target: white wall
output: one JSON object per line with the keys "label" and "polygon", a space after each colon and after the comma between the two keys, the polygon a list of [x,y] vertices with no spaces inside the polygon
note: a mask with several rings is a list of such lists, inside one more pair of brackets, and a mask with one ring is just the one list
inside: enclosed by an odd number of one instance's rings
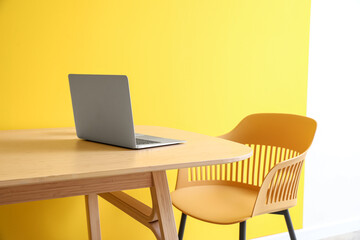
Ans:
{"label": "white wall", "polygon": [[[307,157],[305,166],[304,229],[297,231],[298,238],[307,240],[318,239],[353,231],[360,230],[360,0],[312,0],[310,26],[310,43],[307,115],[317,120],[318,128],[314,142]],[[289,239],[287,233],[268,237],[262,239]]]}
{"label": "white wall", "polygon": [[[318,129],[312,149],[306,162],[305,174],[304,229],[331,226],[335,226],[344,222],[358,222],[360,218],[360,77],[360,0],[313,0],[311,9],[309,68],[307,115],[316,119],[318,123]],[[359,224],[356,229],[360,229]],[[343,231],[339,228],[339,232]]]}

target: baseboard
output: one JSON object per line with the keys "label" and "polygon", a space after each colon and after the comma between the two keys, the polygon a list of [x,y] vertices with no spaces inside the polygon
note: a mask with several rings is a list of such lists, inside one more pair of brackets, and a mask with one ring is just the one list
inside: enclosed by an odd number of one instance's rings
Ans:
{"label": "baseboard", "polygon": [[[325,225],[321,225],[314,227],[310,227],[298,230],[295,231],[298,240],[318,240],[330,237],[344,234],[360,230],[360,218],[355,219],[334,223]],[[264,237],[256,238],[256,240],[290,240],[288,232]]]}

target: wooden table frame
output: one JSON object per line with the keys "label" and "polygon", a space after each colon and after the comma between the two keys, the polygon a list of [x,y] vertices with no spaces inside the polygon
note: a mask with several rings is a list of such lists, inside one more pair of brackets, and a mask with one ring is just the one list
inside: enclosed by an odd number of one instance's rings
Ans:
{"label": "wooden table frame", "polygon": [[[87,215],[89,238],[93,240],[101,240],[101,235],[98,202],[98,195],[153,231],[158,240],[173,240],[178,239],[168,184],[165,170],[228,163],[245,159],[251,156],[252,152],[251,148],[240,144],[204,135],[169,128],[142,126],[138,126],[137,131],[146,134],[168,138],[183,139],[188,142],[179,145],[141,150],[130,150],[117,147],[80,140],[76,137],[74,128],[52,129],[18,130],[0,131],[0,205],[84,195],[87,208]],[[150,188],[152,200],[152,208],[126,194],[121,190],[135,189],[140,188]]]}
{"label": "wooden table frame", "polygon": [[100,194],[100,196],[132,217],[150,229],[159,240],[170,239],[177,239],[176,225],[175,224],[168,184],[165,171],[160,171],[156,172],[152,172],[150,177],[147,178],[151,184],[146,187],[150,187],[153,207],[151,208],[139,201],[120,191],[118,192],[106,193]]}
{"label": "wooden table frame", "polygon": [[[21,186],[0,188],[0,205],[24,202],[58,198],[81,195],[85,195],[85,199],[87,208],[87,213],[89,237],[92,240],[96,240],[101,239],[101,237],[98,202],[98,195],[126,213],[150,229],[159,240],[170,239],[177,239],[177,236],[168,184],[165,171],[154,171],[156,172],[141,173],[122,175],[114,177],[109,177],[74,180],[41,184],[32,184]],[[151,208],[121,191],[130,189],[143,188],[150,187],[153,207]]]}

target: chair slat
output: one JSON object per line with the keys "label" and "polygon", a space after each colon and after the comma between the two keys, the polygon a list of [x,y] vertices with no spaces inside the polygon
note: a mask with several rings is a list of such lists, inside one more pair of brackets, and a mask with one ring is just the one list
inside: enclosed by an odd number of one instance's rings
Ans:
{"label": "chair slat", "polygon": [[260,174],[262,159],[262,147],[263,146],[259,145],[259,153],[257,157],[258,157],[257,162],[257,184],[255,185],[260,186]]}
{"label": "chair slat", "polygon": [[224,168],[224,172],[225,173],[224,176],[225,174],[224,178],[225,182],[226,181],[228,177],[228,164],[224,164],[223,166]]}
{"label": "chair slat", "polygon": [[288,195],[292,179],[294,175],[294,165],[292,165],[289,167],[288,174],[289,172],[286,184],[282,198],[283,202],[284,201],[288,200]]}
{"label": "chair slat", "polygon": [[276,191],[278,185],[278,181],[280,177],[280,171],[277,171],[276,176],[273,176],[277,178],[276,179],[272,187],[272,191],[271,196],[270,203],[273,203],[275,201]]}
{"label": "chair slat", "polygon": [[271,146],[270,146],[269,161],[268,168],[267,172],[269,172],[272,167],[273,153],[273,148],[275,147]]}
{"label": "chair slat", "polygon": [[297,163],[294,165],[293,172],[290,184],[289,191],[287,198],[290,199],[292,199],[292,195],[293,189],[295,185],[296,174],[300,165],[301,164]]}
{"label": "chair slat", "polygon": [[235,170],[236,168],[235,177],[235,181],[239,182],[240,181],[239,178],[239,168],[240,168],[239,164],[240,166],[239,162],[236,162]]}
{"label": "chair slat", "polygon": [[298,172],[296,182],[296,186],[293,196],[294,199],[297,195],[298,188],[299,186],[299,182],[301,174],[302,167],[303,163],[303,162],[304,161],[300,162],[300,166]]}
{"label": "chair slat", "polygon": [[265,177],[267,172],[266,169],[267,171],[268,156],[269,150],[268,152],[269,146],[266,146],[265,149],[264,158],[263,171],[261,185]]}
{"label": "chair slat", "polygon": [[296,188],[296,184],[299,173],[301,169],[301,166],[300,161],[297,165],[297,167],[296,172],[295,172],[293,181],[292,186],[293,184],[292,189],[290,195],[290,199],[293,199],[295,190]]}
{"label": "chair slat", "polygon": [[241,182],[244,182],[245,180],[245,175],[244,177],[245,173],[244,175],[245,167],[245,161],[248,161],[246,160],[244,161],[242,161],[241,164]]}
{"label": "chair slat", "polygon": [[277,163],[281,162],[282,160],[283,155],[283,151],[284,149],[279,147],[280,151],[279,159],[278,159]]}
{"label": "chair slat", "polygon": [[257,145],[254,145],[253,161],[252,162],[252,180],[251,184],[254,185],[255,185],[255,170],[256,158],[258,153],[257,149]]}
{"label": "chair slat", "polygon": [[296,185],[298,185],[298,180],[301,174],[301,166],[302,168],[301,164],[302,165],[299,161],[299,166],[295,176],[294,185],[294,187],[291,198],[293,199],[296,195],[297,187]]}
{"label": "chair slat", "polygon": [[285,174],[284,175],[285,169],[281,169],[280,171],[279,169],[280,175],[279,181],[277,185],[276,192],[274,199],[274,202],[278,202],[279,201],[279,197],[283,182],[283,178]]}
{"label": "chair slat", "polygon": [[290,167],[286,167],[284,171],[285,171],[284,177],[283,180],[282,187],[281,187],[278,200],[281,201],[283,201],[284,197],[284,193],[287,185],[288,184],[288,180],[290,172]]}

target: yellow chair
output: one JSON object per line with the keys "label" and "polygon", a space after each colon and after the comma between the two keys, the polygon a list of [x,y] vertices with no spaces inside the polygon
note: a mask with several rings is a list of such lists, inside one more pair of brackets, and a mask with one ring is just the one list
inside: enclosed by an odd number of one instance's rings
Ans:
{"label": "yellow chair", "polygon": [[173,205],[182,212],[179,234],[179,240],[182,240],[187,215],[207,222],[219,224],[227,224],[240,223],[240,240],[246,240],[246,220],[257,215],[268,213],[284,215],[291,239],[297,239],[292,225],[288,209],[296,205],[297,201],[297,193],[301,171],[307,151],[311,144],[316,130],[316,123],[312,118],[288,114],[268,114],[255,114],[245,117],[231,132],[219,137],[248,145],[253,148],[253,156],[247,160],[226,164],[192,168],[182,169],[178,171],[176,190],[171,193]]}

